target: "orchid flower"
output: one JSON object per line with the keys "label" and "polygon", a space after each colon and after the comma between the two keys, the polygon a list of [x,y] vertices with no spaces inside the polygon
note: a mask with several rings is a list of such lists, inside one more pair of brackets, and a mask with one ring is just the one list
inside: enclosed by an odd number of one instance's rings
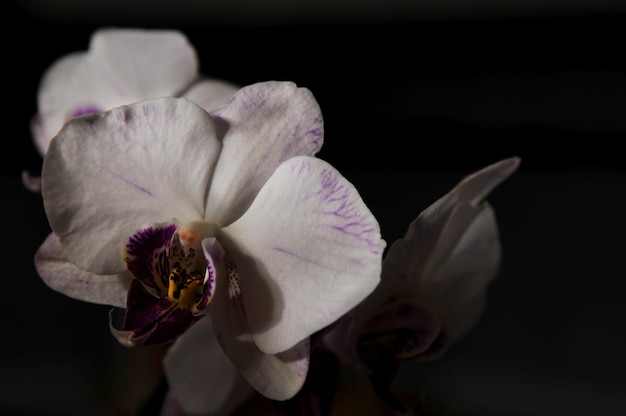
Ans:
{"label": "orchid flower", "polygon": [[[71,53],[56,60],[44,73],[40,82],[37,99],[38,113],[31,119],[31,131],[35,146],[42,157],[46,153],[50,142],[66,121],[80,115],[105,111],[118,106],[150,98],[165,96],[185,96],[209,111],[220,106],[239,88],[230,83],[200,75],[196,51],[181,32],[172,30],[103,28],[94,32],[91,37],[88,51]],[[22,177],[24,185],[29,189],[36,192],[40,190],[40,177],[23,170]]]}
{"label": "orchid flower", "polygon": [[482,314],[489,284],[497,276],[500,267],[501,249],[498,228],[493,208],[485,200],[489,193],[517,169],[521,159],[513,157],[486,167],[464,178],[452,190],[422,212],[409,226],[405,236],[391,244],[384,260],[380,284],[372,294],[341,321],[341,325],[326,338],[330,347],[347,361],[364,367],[374,388],[384,401],[401,414],[409,413],[387,391],[401,361],[419,362],[436,358],[474,326]]}
{"label": "orchid flower", "polygon": [[[209,113],[187,98],[164,97],[137,102],[100,113],[70,119],[51,142],[42,167],[42,198],[52,231],[35,256],[37,271],[48,286],[73,298],[125,308],[123,323],[119,326],[111,313],[111,331],[123,345],[156,345],[174,342],[165,365],[171,392],[186,413],[209,412],[212,390],[221,381],[217,378],[198,380],[197,375],[212,371],[197,369],[211,352],[195,348],[213,334],[225,355],[254,389],[270,399],[285,400],[299,392],[308,372],[309,336],[338,320],[371,293],[379,283],[384,246],[378,224],[353,185],[328,163],[316,157],[324,139],[321,111],[311,92],[290,82],[263,82],[239,89],[222,108]],[[187,397],[185,393],[193,390],[205,395],[200,401]],[[179,369],[186,365],[195,376]]]}

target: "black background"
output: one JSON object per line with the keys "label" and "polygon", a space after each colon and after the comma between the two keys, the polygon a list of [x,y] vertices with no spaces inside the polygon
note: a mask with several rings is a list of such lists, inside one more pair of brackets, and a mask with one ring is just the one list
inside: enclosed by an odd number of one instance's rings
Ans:
{"label": "black background", "polygon": [[[502,274],[491,286],[487,311],[477,326],[439,361],[404,367],[395,388],[409,399],[425,389],[436,415],[626,415],[626,311],[623,303],[626,296],[626,169],[621,148],[626,128],[626,65],[623,61],[626,13],[614,9],[514,8],[455,11],[454,3],[442,12],[380,13],[323,13],[291,16],[273,10],[256,13],[219,11],[198,13],[162,6],[155,10],[119,7],[92,13],[82,5],[74,14],[42,7],[43,1],[7,2],[3,41],[5,88],[5,127],[2,171],[6,232],[1,256],[5,269],[2,310],[4,329],[0,379],[0,414],[95,414],[94,403],[106,406],[115,393],[133,405],[132,389],[119,381],[119,365],[131,355],[112,340],[107,327],[107,308],[71,300],[45,287],[34,271],[32,256],[49,231],[39,196],[24,189],[19,179],[22,169],[39,170],[41,160],[30,140],[29,122],[36,109],[36,94],[41,73],[56,59],[67,53],[87,49],[90,33],[102,26],[174,28],[184,32],[198,51],[203,73],[243,85],[264,80],[289,80],[309,88],[321,104],[325,125],[325,144],[319,156],[329,161],[353,181],[380,222],[387,243],[401,237],[409,222],[423,209],[453,187],[462,176],[513,154],[522,158],[520,169],[488,198],[497,213],[503,246]],[[153,387],[151,374],[123,378],[130,385]],[[341,392],[342,404],[360,408],[351,389]],[[361,382],[349,373],[347,379],[359,388]]]}
{"label": "black background", "polygon": [[[62,54],[87,49],[89,36],[99,26],[135,26],[178,29],[184,32],[199,52],[202,73],[244,85],[265,80],[291,80],[312,90],[324,111],[326,140],[321,156],[341,166],[398,168],[424,171],[458,169],[472,169],[514,154],[524,158],[525,169],[551,169],[575,166],[623,167],[618,142],[626,130],[623,121],[626,84],[622,42],[626,12],[562,9],[517,13],[515,7],[494,16],[486,12],[446,13],[421,15],[418,10],[401,16],[361,13],[353,17],[330,14],[306,18],[294,13],[281,15],[279,9],[255,14],[240,12],[244,18],[207,12],[194,16],[174,7],[147,8],[126,13],[113,6],[91,13],[89,6],[76,7],[76,13],[37,6],[55,1],[21,1],[5,27],[5,62],[14,126],[13,134],[27,137],[29,116],[35,113],[37,84],[44,70]],[[20,158],[11,158],[2,170],[14,169],[25,162],[34,169],[39,165],[28,140],[14,140]]]}

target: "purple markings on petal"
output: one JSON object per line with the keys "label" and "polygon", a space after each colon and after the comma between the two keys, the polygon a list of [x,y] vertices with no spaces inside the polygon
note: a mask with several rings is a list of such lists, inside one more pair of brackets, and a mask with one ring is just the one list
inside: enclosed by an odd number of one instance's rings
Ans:
{"label": "purple markings on petal", "polygon": [[311,168],[311,164],[307,161],[301,160],[303,161],[299,161],[299,163],[291,164],[290,169],[291,173],[293,173],[299,176],[303,174],[307,174],[310,172]]}
{"label": "purple markings on petal", "polygon": [[196,312],[204,309],[213,295],[215,287],[217,272],[221,266],[224,254],[223,250],[215,238],[209,238],[202,241],[202,248],[207,268],[206,272],[205,281],[203,287],[203,293],[202,297],[195,307]]}
{"label": "purple markings on petal", "polygon": [[134,280],[128,292],[127,307],[122,328],[116,329],[111,324],[111,330],[118,338],[122,338],[125,343],[144,346],[165,344],[173,341],[202,317],[194,316],[188,308],[181,308],[167,298],[158,298],[150,294],[138,280]]}
{"label": "purple markings on petal", "polygon": [[[146,127],[150,130],[152,137],[156,140],[158,140],[159,134],[159,132],[155,130],[155,128],[149,117],[148,117],[152,110],[152,106],[148,104],[144,104],[141,108],[143,117],[144,118],[146,123]],[[134,116],[139,117],[138,113],[134,113],[133,112]]]}
{"label": "purple markings on petal", "polygon": [[94,105],[85,105],[87,106],[82,106],[77,108],[71,113],[70,118],[78,117],[83,115],[97,113],[101,112],[102,110],[98,107]]}
{"label": "purple markings on petal", "polygon": [[125,248],[124,259],[129,270],[138,279],[146,285],[156,290],[159,295],[166,295],[169,284],[169,280],[170,268],[167,256],[167,252],[172,238],[177,228],[176,224],[169,224],[162,227],[150,227],[139,230],[130,237]]}
{"label": "purple markings on petal", "polygon": [[139,230],[129,238],[129,241],[126,248],[128,254],[134,256],[145,257],[151,255],[155,248],[159,248],[168,245],[177,228],[176,224],[169,224],[162,227],[149,227]]}
{"label": "purple markings on petal", "polygon": [[[305,154],[312,156],[320,150],[323,140],[323,131],[321,117],[318,116],[312,119],[305,119],[303,123],[298,123],[294,125],[292,131],[289,133],[286,147],[283,151],[283,155],[282,159],[285,160],[294,153],[291,146],[299,146],[303,138],[307,138],[309,150]],[[283,132],[278,130],[276,138],[279,139]],[[311,127],[313,126],[320,126],[318,127]]]}
{"label": "purple markings on petal", "polygon": [[296,258],[300,260],[301,261],[313,264],[317,264],[317,263],[288,250],[284,248],[280,247],[273,247],[274,250]]}
{"label": "purple markings on petal", "polygon": [[127,119],[126,115],[127,117],[126,111],[118,111],[115,113],[119,122],[125,123]]}
{"label": "purple markings on petal", "polygon": [[121,176],[117,173],[110,170],[108,170],[111,174],[138,190],[150,196],[153,196],[153,193],[149,190]]}
{"label": "purple markings on petal", "polygon": [[379,238],[377,230],[374,224],[372,224],[362,206],[356,204],[357,201],[351,199],[346,186],[340,183],[338,177],[332,172],[328,170],[323,170],[321,174],[321,186],[324,192],[323,199],[327,206],[331,206],[333,208],[324,212],[325,215],[330,215],[347,220],[342,226],[332,226],[332,228],[341,232],[352,236],[364,242],[373,247],[379,247]]}
{"label": "purple markings on petal", "polygon": [[215,275],[216,273],[213,267],[208,266],[206,271],[207,275],[207,281],[204,283],[202,296],[193,309],[194,314],[198,314],[205,309],[213,295],[215,284]]}
{"label": "purple markings on petal", "polygon": [[[381,243],[379,230],[369,211],[355,191],[351,192],[347,184],[337,172],[330,169],[323,169],[320,173],[319,187],[311,191],[304,199],[316,198],[320,201],[318,210],[313,213],[332,216],[344,222],[343,225],[337,225],[337,221],[332,221],[330,227],[335,230],[351,236],[364,243],[372,249],[372,253],[378,255],[381,250]],[[298,159],[298,161],[290,165],[290,173],[299,176],[309,176],[313,168],[308,160]]]}
{"label": "purple markings on petal", "polygon": [[[312,141],[314,148],[319,150],[322,144],[323,138],[323,127],[317,127],[309,130],[305,132],[305,136],[311,136],[315,138]],[[322,120],[320,116],[313,118],[312,123],[315,125],[322,125]]]}
{"label": "purple markings on petal", "polygon": [[172,302],[167,298],[158,298],[149,293],[141,283],[135,279],[131,284],[127,298],[127,307],[122,330],[129,330],[133,331],[142,329],[150,326],[162,315],[168,311],[172,306]]}

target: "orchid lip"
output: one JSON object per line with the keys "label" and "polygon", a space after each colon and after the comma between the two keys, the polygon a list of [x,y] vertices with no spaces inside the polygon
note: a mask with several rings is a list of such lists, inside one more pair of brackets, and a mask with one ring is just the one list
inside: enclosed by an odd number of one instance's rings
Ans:
{"label": "orchid lip", "polygon": [[[207,251],[206,245],[219,246],[214,237],[218,229],[214,224],[199,222],[190,222],[180,226],[173,222],[143,228],[132,234],[122,252],[123,257],[128,269],[140,284],[128,293],[125,323],[121,329],[117,331],[135,342],[149,342],[153,340],[174,339],[181,334],[171,328],[175,327],[186,328],[204,314],[203,311],[211,300],[215,285],[215,278],[224,252],[220,249]],[[173,326],[172,321],[181,321]]]}

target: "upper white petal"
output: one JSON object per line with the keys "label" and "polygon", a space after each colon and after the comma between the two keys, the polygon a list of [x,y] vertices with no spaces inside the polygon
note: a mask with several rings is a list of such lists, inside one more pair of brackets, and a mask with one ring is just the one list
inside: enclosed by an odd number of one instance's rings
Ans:
{"label": "upper white petal", "polygon": [[88,57],[101,80],[107,82],[108,87],[120,98],[142,99],[181,94],[198,76],[198,61],[195,51],[183,33],[173,30],[125,29],[116,28],[96,30],[91,39]]}
{"label": "upper white petal", "polygon": [[113,274],[125,269],[120,250],[130,235],[146,224],[164,222],[176,218],[183,222],[202,220],[206,191],[212,169],[219,155],[220,144],[217,139],[213,120],[202,108],[184,98],[159,98],[117,108],[105,114],[79,117],[68,122],[52,143],[43,164],[42,175],[42,191],[45,207],[51,227],[60,238],[67,257],[81,268],[99,274]]}
{"label": "upper white petal", "polygon": [[254,84],[242,88],[229,100],[226,106],[211,113],[221,119],[224,131],[222,156],[215,172],[208,197],[206,215],[208,219],[221,225],[228,225],[245,212],[264,183],[281,163],[293,156],[305,155],[314,156],[322,146],[323,136],[323,127],[321,111],[311,92],[305,88],[298,88],[294,83],[273,81]]}
{"label": "upper white petal", "polygon": [[41,135],[36,138],[38,147],[45,152],[48,142],[53,138],[76,107],[87,105],[95,105],[102,111],[144,99],[177,95],[197,78],[198,63],[195,51],[183,34],[172,30],[120,29],[98,29],[91,37],[89,50],[85,52],[73,52],[58,59],[43,73],[38,92],[38,112],[42,121]]}

